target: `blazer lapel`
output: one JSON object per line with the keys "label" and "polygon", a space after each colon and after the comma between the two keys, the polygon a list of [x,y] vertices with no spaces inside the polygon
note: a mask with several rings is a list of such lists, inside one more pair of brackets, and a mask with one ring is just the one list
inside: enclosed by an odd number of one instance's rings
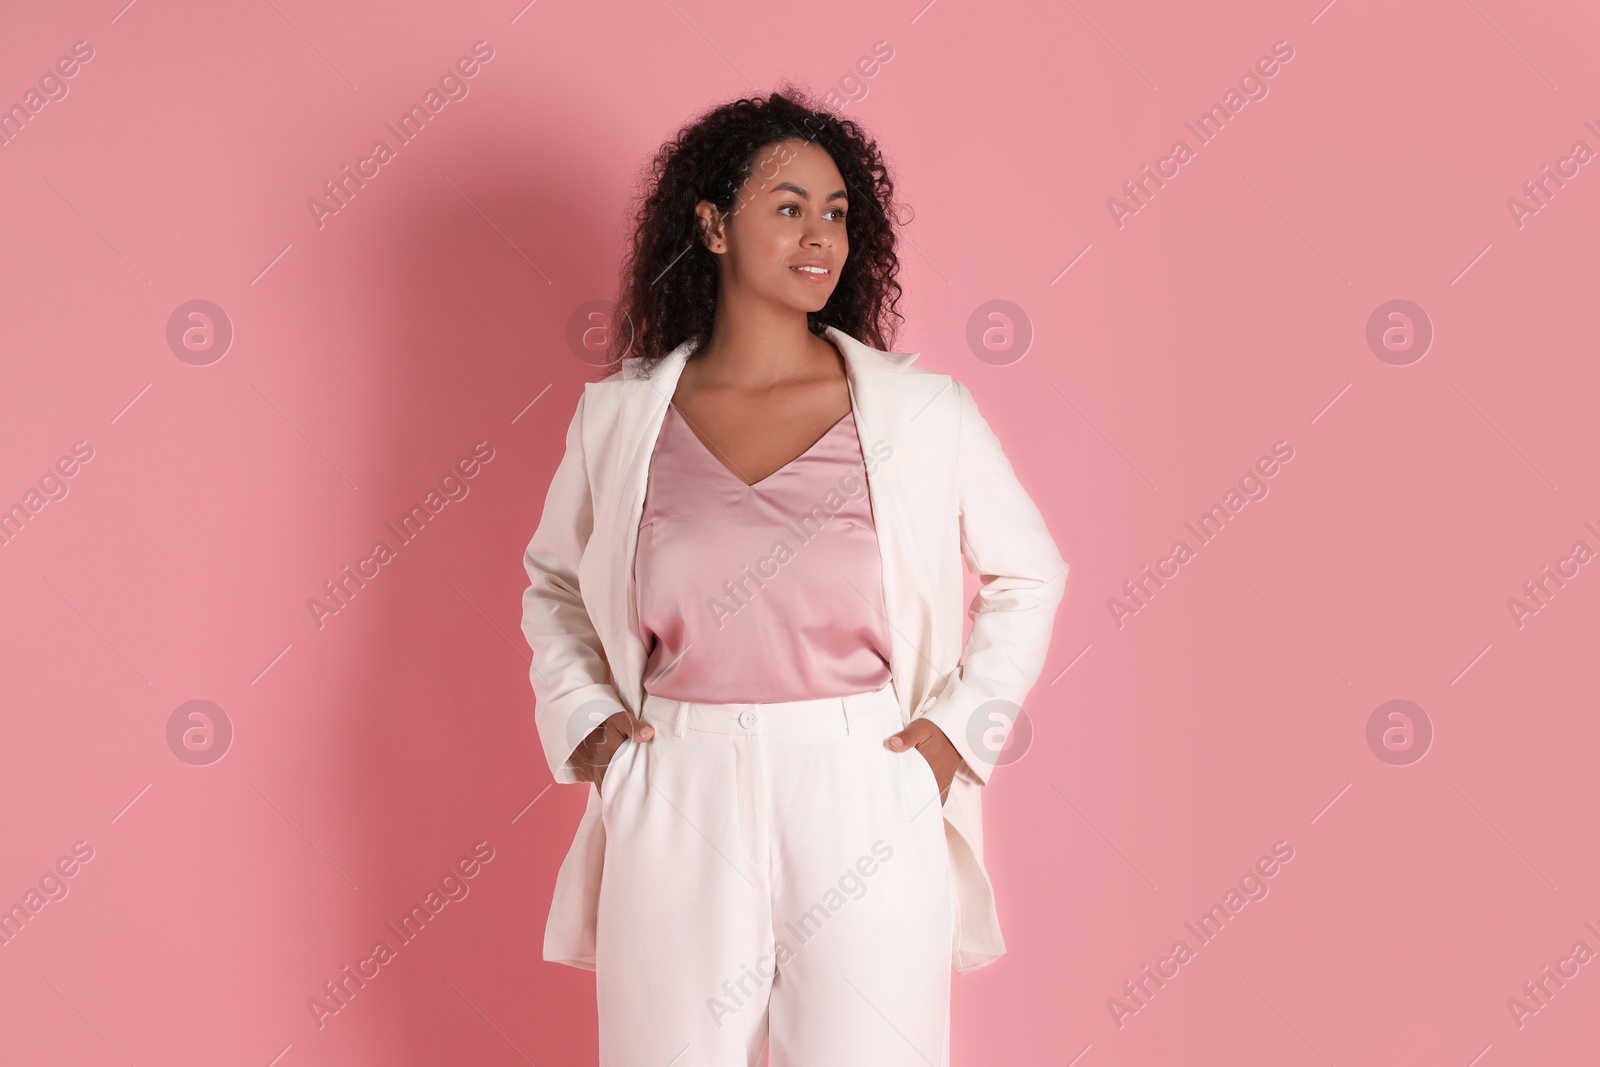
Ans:
{"label": "blazer lapel", "polygon": [[599,585],[591,610],[604,615],[592,619],[607,648],[614,687],[635,716],[641,712],[644,698],[642,679],[648,651],[641,639],[634,585],[634,561],[651,457],[671,399],[692,345],[685,341],[660,362],[648,380],[637,375],[637,367],[625,361],[620,381],[590,385],[590,389],[614,389],[615,405],[600,428],[603,455],[616,456],[616,465],[596,484],[615,487],[612,500],[595,500],[594,537],[603,539],[600,557],[604,565],[584,583],[592,591]]}
{"label": "blazer lapel", "polygon": [[[924,563],[934,558],[919,543],[919,531],[931,525],[918,523],[915,505],[920,500],[918,471],[909,460],[918,454],[917,433],[930,431],[932,419],[925,419],[921,427],[912,424],[938,390],[935,380],[944,376],[903,374],[919,353],[883,353],[830,326],[825,329],[845,356],[856,426],[867,468],[866,474],[881,565],[883,605],[891,641],[890,668],[904,724],[923,701],[932,666],[926,654],[932,647],[933,599],[927,583],[935,579]],[[879,611],[876,603],[863,607]]]}

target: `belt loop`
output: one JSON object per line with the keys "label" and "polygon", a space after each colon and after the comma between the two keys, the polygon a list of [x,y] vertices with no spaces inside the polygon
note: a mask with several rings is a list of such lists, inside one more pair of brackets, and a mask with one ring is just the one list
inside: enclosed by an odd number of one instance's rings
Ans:
{"label": "belt loop", "polygon": [[673,734],[678,737],[683,737],[686,733],[686,726],[689,710],[689,702],[678,702],[674,715],[673,724]]}
{"label": "belt loop", "polygon": [[840,698],[844,711],[847,735],[863,731],[868,725],[871,694],[850,694]]}

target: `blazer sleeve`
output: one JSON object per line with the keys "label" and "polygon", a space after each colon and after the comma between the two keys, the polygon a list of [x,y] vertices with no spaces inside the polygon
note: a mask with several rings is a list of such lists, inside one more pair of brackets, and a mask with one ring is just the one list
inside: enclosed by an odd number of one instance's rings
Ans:
{"label": "blazer sleeve", "polygon": [[578,575],[579,564],[593,529],[592,497],[584,451],[582,429],[586,392],[579,399],[567,433],[565,452],[550,482],[539,523],[524,553],[524,566],[530,582],[522,597],[522,630],[532,651],[530,678],[535,696],[535,716],[538,735],[556,783],[580,783],[570,755],[587,734],[623,706],[613,685],[601,642],[582,597]]}
{"label": "blazer sleeve", "polygon": [[961,549],[967,568],[981,579],[981,586],[967,611],[973,622],[958,668],[921,713],[941,728],[962,756],[972,777],[986,785],[1005,741],[1046,661],[1058,605],[1064,594],[1068,568],[1036,504],[1021,485],[995,434],[981,415],[968,389],[953,381],[960,405],[956,472]]}

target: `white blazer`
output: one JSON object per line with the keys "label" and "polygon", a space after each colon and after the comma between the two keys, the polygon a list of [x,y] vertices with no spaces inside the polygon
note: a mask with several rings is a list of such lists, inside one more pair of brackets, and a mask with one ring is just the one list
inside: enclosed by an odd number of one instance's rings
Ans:
{"label": "white blazer", "polygon": [[[1020,709],[1044,666],[1068,568],[1037,509],[965,387],[950,376],[912,367],[918,353],[881,352],[831,326],[825,333],[844,354],[855,424],[868,462],[867,484],[881,556],[892,682],[905,722],[920,714],[938,724],[964,758],[943,808],[957,910],[951,965],[959,972],[983,967],[1006,952],[982,855],[982,792],[1016,712],[996,717],[985,703],[1003,700]],[[522,596],[522,629],[531,648],[538,734],[556,783],[580,782],[568,757],[600,719],[621,707],[639,715],[646,695],[641,682],[648,651],[639,635],[633,564],[651,454],[692,343],[686,341],[659,363],[650,379],[639,378],[636,357],[604,381],[585,384],[524,563],[531,583]],[[558,874],[542,952],[545,960],[594,970],[595,923],[605,844],[596,790],[591,784],[588,805]],[[972,604],[971,634],[963,648],[963,560],[983,584]]]}

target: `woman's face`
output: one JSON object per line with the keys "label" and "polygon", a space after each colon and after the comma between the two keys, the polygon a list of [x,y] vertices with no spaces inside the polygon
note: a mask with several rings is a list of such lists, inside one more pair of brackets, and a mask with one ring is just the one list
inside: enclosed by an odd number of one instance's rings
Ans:
{"label": "woman's face", "polygon": [[718,213],[711,201],[701,200],[695,209],[710,228],[707,247],[720,256],[720,290],[736,299],[748,296],[800,311],[818,312],[831,296],[848,253],[846,226],[847,197],[844,180],[828,152],[815,144],[794,139],[763,147],[755,154],[749,178],[737,192],[728,213]]}

